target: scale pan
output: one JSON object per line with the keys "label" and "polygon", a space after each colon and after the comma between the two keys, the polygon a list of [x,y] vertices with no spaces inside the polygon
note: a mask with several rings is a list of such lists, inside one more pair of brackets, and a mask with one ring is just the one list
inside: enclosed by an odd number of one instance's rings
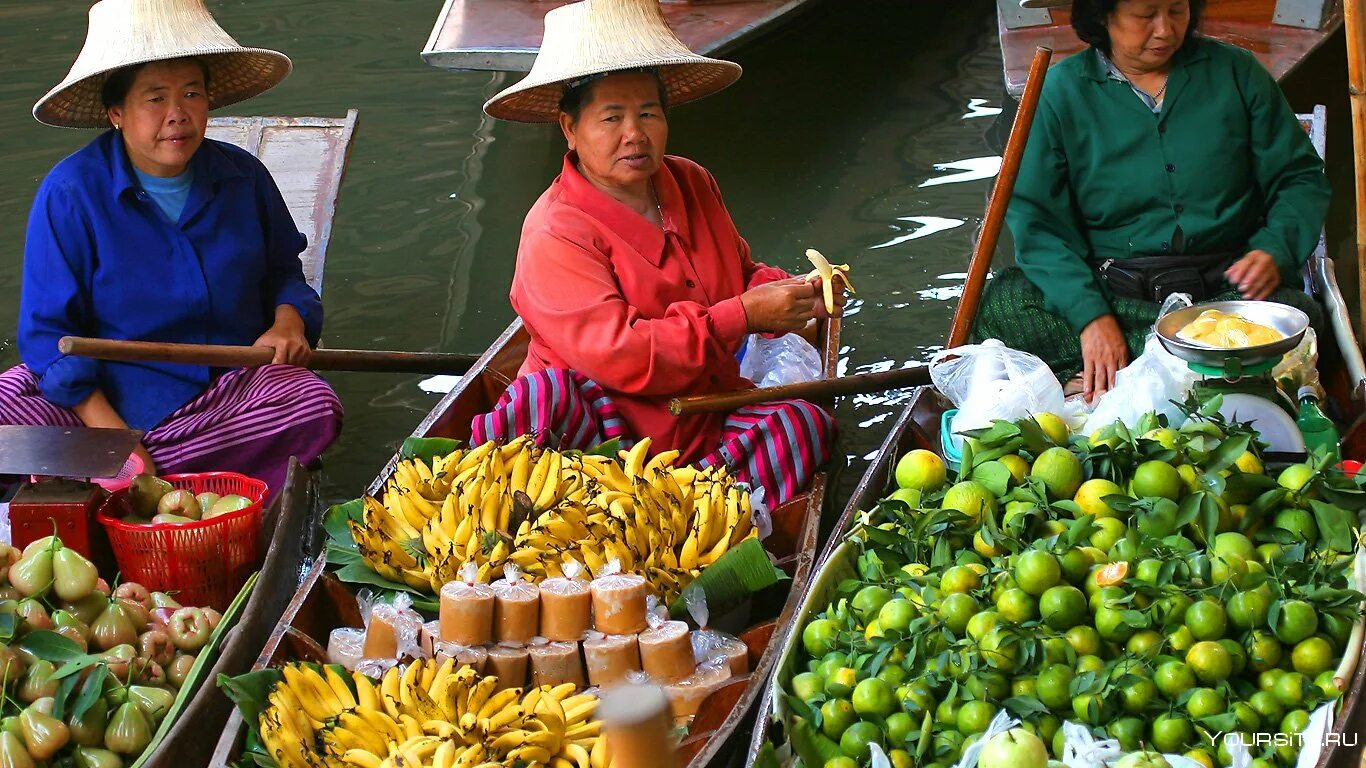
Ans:
{"label": "scale pan", "polygon": [[[1265,301],[1225,301],[1199,304],[1169,313],[1158,320],[1156,330],[1160,343],[1171,353],[1189,362],[1212,367],[1241,369],[1278,359],[1298,346],[1309,326],[1309,317],[1300,310],[1280,303]],[[1228,314],[1237,314],[1249,321],[1271,327],[1284,334],[1285,338],[1276,342],[1250,347],[1229,349],[1212,347],[1178,338],[1177,334],[1201,314],[1209,310],[1216,310]]]}

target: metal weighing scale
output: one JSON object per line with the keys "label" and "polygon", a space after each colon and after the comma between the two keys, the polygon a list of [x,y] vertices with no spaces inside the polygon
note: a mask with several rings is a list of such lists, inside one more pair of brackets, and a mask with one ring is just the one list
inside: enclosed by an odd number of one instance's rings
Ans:
{"label": "metal weighing scale", "polygon": [[[12,542],[19,547],[57,530],[64,542],[94,561],[101,572],[112,573],[115,566],[113,555],[93,515],[106,495],[105,491],[87,479],[117,476],[143,434],[136,430],[33,426],[0,426],[0,475],[19,475],[24,480],[8,503]],[[30,476],[44,479],[29,482]]]}
{"label": "metal weighing scale", "polygon": [[[1199,304],[1169,313],[1158,320],[1155,328],[1160,342],[1168,352],[1186,361],[1189,368],[1202,377],[1194,386],[1194,393],[1202,401],[1219,394],[1224,398],[1220,413],[1226,420],[1253,423],[1271,453],[1304,456],[1306,445],[1295,420],[1298,404],[1277,386],[1271,372],[1285,355],[1300,344],[1309,326],[1309,318],[1304,312],[1289,306],[1267,301],[1228,301]],[[1238,315],[1249,321],[1276,329],[1285,337],[1273,343],[1237,349],[1216,348],[1179,338],[1177,334],[1208,309]]]}

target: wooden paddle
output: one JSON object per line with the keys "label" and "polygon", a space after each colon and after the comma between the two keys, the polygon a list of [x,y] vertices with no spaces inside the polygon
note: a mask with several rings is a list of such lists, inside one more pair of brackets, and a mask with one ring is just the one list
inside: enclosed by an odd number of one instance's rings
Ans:
{"label": "wooden paddle", "polygon": [[[1366,94],[1366,35],[1366,8],[1361,0],[1345,0],[1343,5],[1344,23],[1348,56],[1349,100],[1351,107],[1355,168],[1356,218],[1356,237],[1359,271],[1359,299],[1362,309],[1366,311],[1366,155]],[[1366,313],[1363,313],[1363,338],[1366,338]]]}
{"label": "wooden paddle", "polygon": [[[953,317],[948,348],[960,346],[968,341],[1001,231],[1052,54],[1051,48],[1038,47],[1034,56],[1026,84],[1003,156],[1002,166],[989,200],[982,231],[971,258],[962,297]],[[829,400],[842,395],[861,394],[927,384],[930,380],[928,366],[920,365],[909,368],[874,374],[863,374],[797,384],[677,398],[670,401],[670,412],[676,416],[687,413],[729,411],[745,405],[789,399]]]}
{"label": "wooden paddle", "polygon": [[[274,357],[274,349],[269,347],[210,345],[114,340],[69,336],[59,339],[58,348],[63,354],[113,361],[177,363],[227,368],[253,367],[270,363]],[[313,351],[306,367],[316,370],[440,374],[462,374],[472,366],[478,357],[461,354],[332,349],[318,349]]]}

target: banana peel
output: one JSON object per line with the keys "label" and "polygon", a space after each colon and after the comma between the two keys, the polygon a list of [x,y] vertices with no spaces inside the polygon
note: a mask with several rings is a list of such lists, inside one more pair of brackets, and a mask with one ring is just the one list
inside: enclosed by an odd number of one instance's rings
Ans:
{"label": "banana peel", "polygon": [[834,279],[837,275],[850,294],[856,294],[856,290],[849,279],[850,268],[848,264],[833,265],[820,252],[814,249],[807,249],[805,255],[816,269],[806,275],[806,280],[821,279],[825,306],[827,313],[833,315],[835,311],[834,286]]}

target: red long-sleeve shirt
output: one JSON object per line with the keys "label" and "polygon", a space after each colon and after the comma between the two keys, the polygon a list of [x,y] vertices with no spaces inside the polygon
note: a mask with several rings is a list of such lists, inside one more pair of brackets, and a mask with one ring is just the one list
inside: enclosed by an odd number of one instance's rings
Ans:
{"label": "red long-sleeve shirt", "polygon": [[510,301],[527,326],[532,341],[521,374],[552,368],[570,368],[593,379],[609,391],[636,437],[652,437],[654,452],[677,448],[686,462],[700,459],[719,445],[725,414],[669,415],[667,405],[669,397],[752,387],[740,374],[736,356],[748,326],[739,296],[748,288],[790,276],[782,270],[755,262],[723,203],[715,179],[702,167],[682,157],[666,156],[653,181],[663,217],[663,229],[595,187],[577,171],[575,153],[565,158],[562,172],[531,209],[524,221]]}

